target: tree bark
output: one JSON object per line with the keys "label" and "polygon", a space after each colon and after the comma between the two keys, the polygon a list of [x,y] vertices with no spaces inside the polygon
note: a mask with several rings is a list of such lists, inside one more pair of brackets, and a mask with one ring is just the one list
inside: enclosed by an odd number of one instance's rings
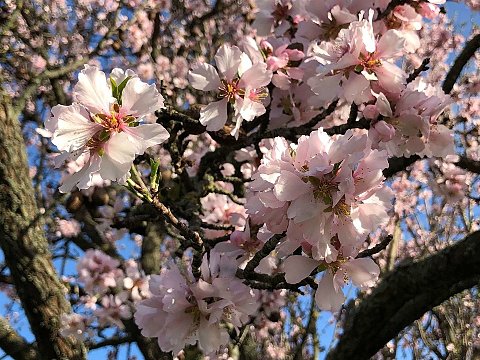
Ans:
{"label": "tree bark", "polygon": [[353,359],[360,360],[370,358],[404,328],[423,315],[427,311],[440,304],[455,294],[479,284],[480,278],[480,230],[469,235],[465,239],[454,244],[435,254],[414,263],[401,264],[392,272],[387,275],[373,292],[363,300],[347,319],[343,333],[335,349],[328,354],[327,360]]}
{"label": "tree bark", "polygon": [[61,314],[71,312],[70,304],[66,301],[63,287],[54,268],[44,231],[44,225],[42,216],[36,204],[32,185],[29,175],[29,169],[24,141],[22,135],[20,124],[9,100],[4,98],[0,108],[0,245],[4,253],[6,263],[10,270],[16,290],[36,339],[39,353],[41,359],[86,359],[85,349],[82,343],[72,338],[62,338],[59,333]]}
{"label": "tree bark", "polygon": [[3,351],[12,358],[16,360],[33,360],[38,359],[38,353],[36,349],[33,345],[27,343],[25,339],[20,336],[11,326],[7,319],[3,318],[0,318],[0,346]]}

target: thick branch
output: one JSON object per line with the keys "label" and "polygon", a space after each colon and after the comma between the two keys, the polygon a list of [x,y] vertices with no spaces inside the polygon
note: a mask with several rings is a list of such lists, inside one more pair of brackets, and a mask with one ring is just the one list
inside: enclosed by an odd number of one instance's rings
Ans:
{"label": "thick branch", "polygon": [[33,360],[38,359],[38,354],[36,348],[26,342],[25,339],[18,335],[18,333],[13,329],[8,321],[4,318],[0,316],[0,347],[5,353],[11,357],[16,360]]}
{"label": "thick branch", "polygon": [[470,59],[480,47],[480,34],[477,34],[471,39],[466,43],[464,48],[457,58],[447,74],[444,82],[442,87],[443,91],[447,94],[451,92],[455,83],[460,75],[463,69]]}
{"label": "thick branch", "polygon": [[387,178],[388,178],[392,176],[401,171],[407,170],[406,169],[406,168],[414,163],[421,158],[417,155],[413,155],[409,157],[396,157],[388,159],[389,167],[385,169],[384,168],[383,175]]}
{"label": "thick branch", "polygon": [[479,174],[480,174],[480,161],[475,160],[465,157],[460,157],[458,161],[458,162],[455,163],[456,166],[474,173]]}
{"label": "thick branch", "polygon": [[41,359],[85,359],[85,349],[79,341],[72,338],[62,338],[59,333],[61,314],[71,312],[70,304],[66,301],[63,287],[53,266],[47,241],[44,235],[44,228],[43,219],[37,207],[34,197],[34,192],[30,178],[25,146],[18,119],[12,116],[14,112],[10,104],[4,102],[0,107],[0,245],[5,255],[5,261],[10,270],[15,287],[30,324],[32,331],[36,338]]}
{"label": "thick branch", "polygon": [[392,272],[388,274],[370,296],[366,297],[355,310],[345,325],[344,333],[341,337],[337,346],[328,356],[328,360],[345,359],[367,359],[372,356],[404,328],[420,317],[427,311],[440,304],[455,294],[476,285],[480,280],[480,230],[469,235],[463,240],[435,254],[414,263],[401,264]]}
{"label": "thick branch", "polygon": [[141,250],[141,262],[143,271],[147,274],[156,274],[160,272],[161,264],[161,246],[163,238],[162,234],[164,233],[161,228],[161,222],[152,222],[147,225],[145,237],[143,238]]}

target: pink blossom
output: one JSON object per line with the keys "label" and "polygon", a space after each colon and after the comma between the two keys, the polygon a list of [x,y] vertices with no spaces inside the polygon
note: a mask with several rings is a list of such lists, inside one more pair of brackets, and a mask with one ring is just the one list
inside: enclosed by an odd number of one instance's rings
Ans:
{"label": "pink blossom", "polygon": [[265,63],[259,62],[253,64],[249,57],[236,46],[223,45],[216,53],[215,60],[218,70],[213,66],[207,63],[199,64],[189,72],[188,76],[192,87],[204,91],[216,91],[221,100],[213,102],[202,109],[200,115],[200,122],[210,131],[218,131],[224,126],[227,120],[227,109],[229,103],[234,109],[235,128],[230,133],[237,137],[239,129],[243,120],[250,121],[266,112],[265,105],[261,102],[268,97],[268,91],[265,87],[271,82],[272,74]]}
{"label": "pink blossom", "polygon": [[226,322],[232,324],[237,329],[247,322],[250,315],[254,314],[258,306],[255,293],[239,279],[234,277],[236,269],[235,263],[231,259],[211,251],[209,260],[205,254],[201,267],[201,278],[196,282],[189,270],[181,270],[175,265],[163,270],[161,274],[152,276],[150,283],[151,298],[142,301],[138,304],[135,319],[144,336],[157,337],[160,348],[164,351],[172,351],[175,355],[187,345],[197,343],[205,354],[213,354],[223,345],[227,344],[229,336],[222,323]]}
{"label": "pink blossom", "polygon": [[323,40],[331,40],[336,38],[341,29],[346,27],[346,25],[357,20],[356,11],[348,9],[349,2],[341,0],[332,0],[320,1],[310,0],[305,7],[310,16],[310,20],[305,21],[300,24],[297,35],[312,40],[320,39]]}
{"label": "pink blossom", "polygon": [[124,288],[128,290],[130,294],[131,299],[135,302],[141,300],[150,296],[149,287],[149,277],[138,270],[138,264],[135,260],[131,259],[125,262],[125,274],[126,276],[123,280],[123,284]]}
{"label": "pink blossom", "polygon": [[272,83],[278,88],[285,90],[289,89],[293,81],[301,81],[304,73],[302,69],[297,66],[293,66],[296,62],[299,63],[304,57],[303,51],[296,49],[289,49],[290,42],[284,40],[282,41],[275,41],[271,40],[273,44],[263,41],[261,44],[263,51],[266,57],[267,68],[275,73],[272,78]]}
{"label": "pink blossom", "polygon": [[302,13],[304,0],[256,0],[256,4],[258,8],[255,20],[252,26],[257,30],[257,35],[262,36],[267,36],[271,34],[273,28],[275,27],[275,33],[280,36],[285,34],[290,27],[289,18],[293,18]]}
{"label": "pink blossom", "polygon": [[122,320],[128,319],[132,317],[132,313],[128,305],[124,304],[126,300],[126,296],[124,294],[120,294],[116,296],[112,295],[107,295],[102,298],[101,302],[101,306],[94,311],[94,315],[98,317],[100,326],[106,327],[114,325],[123,330],[124,326]]}
{"label": "pink blossom", "polygon": [[300,85],[296,85],[288,84],[288,90],[282,90],[278,88],[275,88],[272,93],[272,100],[270,108],[270,128],[280,128],[286,126],[290,127],[302,125],[309,121],[320,112],[308,103],[308,99],[314,95],[310,88],[307,84],[302,82]]}
{"label": "pink blossom", "polygon": [[79,75],[79,80],[74,89],[74,95],[75,103],[69,106],[58,105],[52,108],[52,117],[45,122],[46,129],[52,133],[52,143],[70,159],[76,159],[83,153],[88,154],[88,159],[82,169],[64,181],[59,191],[66,192],[76,186],[80,189],[88,188],[93,175],[97,173],[105,180],[112,180],[122,182],[128,177],[128,172],[136,155],[143,154],[147,148],[161,143],[167,139],[169,135],[161,125],[157,124],[138,125],[140,120],[145,116],[163,107],[163,97],[159,94],[154,85],[149,85],[143,82],[130,70],[125,72],[115,68],[110,76],[110,84],[106,79],[105,74],[95,67],[86,65]]}
{"label": "pink blossom", "polygon": [[371,258],[347,259],[339,258],[335,261],[329,263],[309,258],[305,256],[297,255],[292,255],[285,260],[283,264],[285,272],[285,278],[288,283],[294,284],[298,283],[310,275],[311,272],[318,268],[327,270],[319,282],[315,297],[316,302],[320,309],[330,311],[337,311],[343,303],[345,299],[341,288],[351,279],[353,284],[361,289],[367,288],[373,286],[378,278],[380,270],[377,264]]}
{"label": "pink blossom", "polygon": [[456,166],[452,163],[436,160],[435,163],[439,168],[441,172],[441,176],[437,176],[431,188],[438,190],[439,193],[443,194],[449,203],[454,203],[464,199],[471,182],[466,171]]}
{"label": "pink blossom", "polygon": [[419,14],[429,19],[433,19],[438,16],[440,12],[440,8],[436,5],[430,2],[422,2],[418,4],[418,10]]}
{"label": "pink blossom", "polygon": [[[202,214],[201,219],[210,224],[227,225],[232,225],[238,228],[245,226],[245,218],[246,216],[244,207],[241,205],[232,201],[227,195],[211,193],[200,199],[202,207]],[[206,229],[205,233],[208,238],[213,238],[225,235],[225,231],[219,230]]]}
{"label": "pink blossom", "polygon": [[320,63],[317,75],[307,81],[316,95],[311,101],[329,102],[338,97],[344,98],[349,102],[361,103],[372,99],[371,89],[381,89],[384,93],[399,94],[405,86],[406,75],[400,68],[395,65],[394,60],[402,55],[405,41],[397,30],[390,30],[385,33],[377,40],[374,34],[372,20],[374,12],[370,10],[368,20],[363,19],[363,13],[359,17],[359,21],[351,23],[349,27],[340,31],[337,38],[331,42],[324,42],[313,48],[314,59]]}
{"label": "pink blossom", "polygon": [[81,231],[81,227],[79,222],[73,219],[65,220],[66,219],[61,219],[57,221],[58,229],[61,235],[68,238],[77,236],[80,232]]}
{"label": "pink blossom", "polygon": [[410,156],[414,154],[430,157],[434,156],[441,157],[454,154],[453,132],[443,125],[438,123],[437,119],[441,113],[453,101],[441,90],[419,80],[411,84],[401,93],[399,98],[391,103],[387,99],[383,94],[379,94],[375,104],[376,110],[370,111],[369,116],[383,115],[383,121],[374,122],[369,132],[374,147],[387,150],[390,156]]}
{"label": "pink blossom", "polygon": [[355,134],[350,130],[344,135],[332,138],[320,129],[307,136],[302,136],[297,145],[289,145],[283,138],[275,138],[273,148],[266,153],[257,171],[252,177],[253,181],[249,185],[250,191],[246,207],[253,221],[260,224],[264,223],[270,232],[276,233],[287,232],[286,245],[292,251],[301,246],[317,260],[334,261],[340,253],[343,256],[353,256],[366,238],[367,234],[388,221],[387,211],[390,207],[391,191],[383,185],[382,170],[388,166],[386,152],[370,149],[371,144],[366,135]]}
{"label": "pink blossom", "polygon": [[79,314],[71,313],[73,314],[62,314],[61,319],[60,334],[64,337],[72,336],[80,340],[84,340],[85,335],[90,335],[87,327],[91,321],[91,320]]}
{"label": "pink blossom", "polygon": [[85,284],[85,290],[92,294],[104,294],[110,288],[115,288],[117,284],[123,277],[123,271],[119,268],[120,262],[98,250],[88,249],[85,254],[77,263],[77,269],[79,276],[79,281]]}
{"label": "pink blossom", "polygon": [[38,55],[34,55],[32,58],[32,66],[37,72],[41,72],[46,68],[47,62],[43,57]]}

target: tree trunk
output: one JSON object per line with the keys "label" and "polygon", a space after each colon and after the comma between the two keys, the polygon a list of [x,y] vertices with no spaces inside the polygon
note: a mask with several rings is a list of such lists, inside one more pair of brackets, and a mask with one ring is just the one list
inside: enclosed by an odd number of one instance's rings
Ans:
{"label": "tree trunk", "polygon": [[16,289],[36,340],[41,359],[86,359],[85,349],[82,343],[73,338],[64,338],[59,335],[60,318],[63,313],[69,313],[71,309],[70,305],[65,298],[64,289],[53,266],[47,241],[44,234],[44,222],[35,201],[33,188],[29,174],[29,169],[25,146],[19,121],[12,108],[11,104],[8,100],[0,104],[0,245],[4,253],[6,263],[10,271]]}

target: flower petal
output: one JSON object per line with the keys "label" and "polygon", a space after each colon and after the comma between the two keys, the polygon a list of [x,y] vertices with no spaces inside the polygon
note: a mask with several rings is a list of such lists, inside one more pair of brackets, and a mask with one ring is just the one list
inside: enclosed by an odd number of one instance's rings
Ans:
{"label": "flower petal", "polygon": [[299,255],[292,255],[286,259],[283,263],[283,268],[285,272],[285,278],[286,282],[290,284],[294,284],[298,283],[309,276],[311,273],[320,263],[319,261],[303,256]]}
{"label": "flower petal", "polygon": [[337,292],[334,287],[333,282],[333,277],[331,273],[327,271],[319,282],[317,290],[316,289],[315,300],[317,305],[321,310],[330,311],[334,312],[339,310],[344,303],[345,297],[342,291]]}
{"label": "flower petal", "polygon": [[246,98],[242,101],[239,101],[235,104],[242,104],[240,109],[240,113],[241,117],[247,121],[251,121],[256,117],[262,115],[266,112],[265,106],[260,102],[251,100],[252,99]]}
{"label": "flower petal", "polygon": [[292,201],[296,199],[310,190],[310,186],[303,181],[300,177],[293,173],[289,171],[282,170],[276,184],[274,188],[274,193],[278,200],[283,201]]}
{"label": "flower petal", "polygon": [[91,113],[96,114],[100,113],[105,114],[109,114],[110,110],[110,105],[115,102],[110,88],[108,85],[105,74],[96,67],[94,66],[85,65],[83,70],[80,73],[78,77],[78,82],[75,86],[73,92],[74,99],[86,107]]}
{"label": "flower petal", "polygon": [[217,90],[220,86],[220,79],[217,71],[214,66],[206,63],[198,63],[188,74],[188,79],[192,87],[199,90],[206,91],[210,91]]}
{"label": "flower petal", "polygon": [[225,77],[228,81],[233,80],[237,73],[241,60],[242,51],[237,47],[228,45],[224,45],[220,47],[215,56],[215,61],[218,69],[224,78]]}
{"label": "flower petal", "polygon": [[59,190],[62,194],[71,191],[76,185],[80,189],[86,189],[90,187],[90,183],[94,174],[99,170],[101,165],[102,161],[101,157],[96,154],[92,156],[81,170],[67,178],[63,182],[62,186],[60,186]]}
{"label": "flower petal", "polygon": [[111,137],[105,144],[104,148],[105,152],[102,157],[102,163],[100,171],[101,177],[105,180],[112,180],[121,182],[128,173],[132,165],[135,155],[136,147],[132,145],[127,134],[122,132],[123,133],[114,133]]}
{"label": "flower petal", "polygon": [[143,154],[146,149],[153,146],[160,144],[167,140],[170,136],[168,132],[162,125],[158,124],[144,124],[136,127],[130,127],[125,129],[125,133],[129,134],[129,140],[134,143],[135,143],[137,147],[136,154]]}
{"label": "flower petal", "polygon": [[217,131],[221,129],[225,124],[227,120],[227,104],[228,100],[229,99],[225,98],[216,102],[212,102],[202,109],[200,113],[200,123],[206,127],[208,131]]}
{"label": "flower petal", "polygon": [[136,77],[128,81],[122,93],[122,105],[120,111],[122,115],[131,115],[137,117],[141,117],[153,113],[157,110],[164,108],[164,97],[159,93],[154,84],[149,85]]}
{"label": "flower petal", "polygon": [[373,286],[378,278],[380,270],[377,264],[370,258],[360,258],[358,259],[353,259],[343,264],[342,267],[351,279],[354,284],[360,288],[369,287]]}
{"label": "flower petal", "polygon": [[267,69],[267,64],[262,62],[258,62],[244,72],[240,80],[239,85],[241,87],[248,87],[256,89],[266,86],[270,83],[272,76],[272,71]]}
{"label": "flower petal", "polygon": [[53,118],[48,122],[46,122],[47,129],[53,132],[52,143],[61,151],[73,152],[85,146],[87,143],[97,132],[102,130],[102,126],[90,120],[88,112],[77,104],[72,104],[74,105],[66,106],[58,105],[52,108]]}

